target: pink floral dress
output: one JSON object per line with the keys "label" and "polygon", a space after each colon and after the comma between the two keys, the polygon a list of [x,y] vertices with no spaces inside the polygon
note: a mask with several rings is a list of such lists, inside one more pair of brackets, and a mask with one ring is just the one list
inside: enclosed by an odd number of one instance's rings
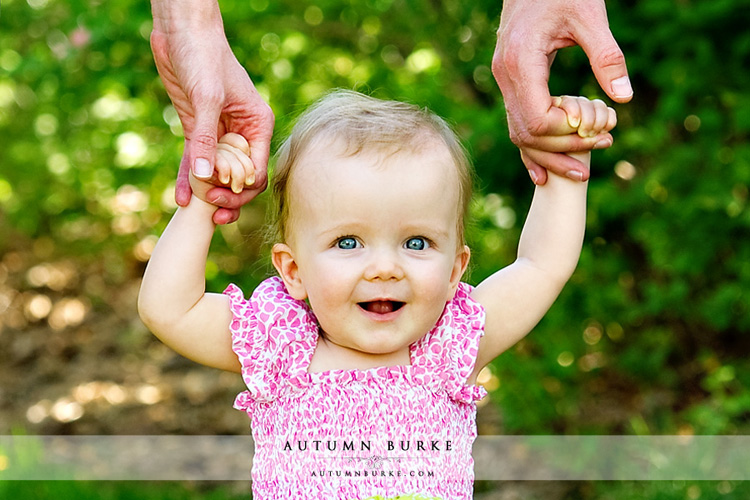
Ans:
{"label": "pink floral dress", "polygon": [[225,292],[231,300],[233,348],[242,365],[242,376],[248,389],[238,395],[234,406],[250,415],[255,448],[252,471],[254,499],[359,499],[377,495],[385,497],[416,493],[453,500],[472,498],[473,472],[472,445],[476,435],[476,402],[487,394],[482,387],[465,384],[473,369],[484,326],[484,309],[469,296],[472,287],[462,283],[432,331],[409,347],[412,365],[307,373],[319,336],[315,316],[304,301],[293,300],[278,277],[263,282],[247,301],[237,287],[231,284]]}

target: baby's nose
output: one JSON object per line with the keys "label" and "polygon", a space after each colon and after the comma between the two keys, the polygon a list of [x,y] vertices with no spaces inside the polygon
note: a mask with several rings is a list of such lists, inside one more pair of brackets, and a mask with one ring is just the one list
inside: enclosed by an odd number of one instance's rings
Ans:
{"label": "baby's nose", "polygon": [[364,273],[367,280],[373,280],[378,279],[382,280],[401,279],[404,277],[404,271],[397,252],[387,249],[381,249],[377,250],[373,250]]}

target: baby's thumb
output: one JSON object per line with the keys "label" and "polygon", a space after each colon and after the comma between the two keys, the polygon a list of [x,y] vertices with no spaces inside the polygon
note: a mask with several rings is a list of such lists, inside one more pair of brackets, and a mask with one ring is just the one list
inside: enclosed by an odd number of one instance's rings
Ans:
{"label": "baby's thumb", "polygon": [[191,165],[192,171],[196,178],[203,179],[209,179],[213,174],[217,140],[217,128],[219,115],[210,111],[202,113],[198,111],[194,130],[189,139],[188,146],[188,153],[191,160]]}

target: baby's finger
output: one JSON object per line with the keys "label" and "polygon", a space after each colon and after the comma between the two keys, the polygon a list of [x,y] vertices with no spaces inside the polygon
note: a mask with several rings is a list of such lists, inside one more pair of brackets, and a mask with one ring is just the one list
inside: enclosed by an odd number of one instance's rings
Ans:
{"label": "baby's finger", "polygon": [[245,175],[244,168],[238,157],[237,150],[234,148],[230,148],[227,152],[226,157],[230,170],[230,176],[224,184],[228,184],[231,189],[234,193],[238,193],[242,192]]}
{"label": "baby's finger", "polygon": [[250,157],[241,152],[237,152],[237,156],[239,160],[242,165],[244,173],[243,177],[245,186],[250,186],[254,184],[255,178],[255,168],[253,163]]}
{"label": "baby's finger", "polygon": [[245,172],[242,164],[238,161],[233,162],[232,175],[231,188],[234,193],[241,193],[245,186],[244,184],[245,178]]}
{"label": "baby's finger", "polygon": [[255,179],[255,171],[252,161],[249,156],[237,148],[227,146],[227,151],[232,157],[232,164],[234,168],[232,172],[232,190],[236,193],[240,192],[245,186],[249,186],[253,184]]}
{"label": "baby's finger", "polygon": [[568,129],[561,131],[555,131],[555,133],[563,134],[574,133],[577,131],[580,125],[581,116],[580,105],[577,98],[571,96],[553,97],[553,105],[560,108],[566,113]]}
{"label": "baby's finger", "polygon": [[613,108],[609,107],[608,110],[608,119],[607,123],[605,127],[605,131],[611,131],[616,126],[617,122],[617,116],[616,112]]}
{"label": "baby's finger", "polygon": [[234,156],[228,151],[224,145],[220,143],[217,145],[215,166],[216,176],[221,184],[227,185],[231,177],[231,158]]}
{"label": "baby's finger", "polygon": [[608,122],[609,118],[609,114],[607,105],[602,101],[597,99],[592,101],[594,107],[595,115],[595,119],[592,131],[595,134],[602,133],[600,132],[606,131],[606,126]]}
{"label": "baby's finger", "polygon": [[229,145],[239,150],[246,155],[250,155],[250,150],[249,145],[247,141],[242,135],[230,132],[224,135],[220,138],[219,142]]}
{"label": "baby's finger", "polygon": [[584,98],[578,98],[581,112],[581,121],[578,130],[578,136],[585,138],[589,138],[596,135],[594,128],[596,120],[596,112],[594,103]]}

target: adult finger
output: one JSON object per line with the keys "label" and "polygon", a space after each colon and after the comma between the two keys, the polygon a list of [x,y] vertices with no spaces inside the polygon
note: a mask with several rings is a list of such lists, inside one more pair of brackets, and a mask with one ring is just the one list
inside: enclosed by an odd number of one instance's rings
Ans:
{"label": "adult finger", "polygon": [[234,222],[239,219],[240,213],[241,213],[240,209],[229,209],[220,207],[214,212],[213,217],[213,222],[218,225],[223,225],[228,224]]}
{"label": "adult finger", "polygon": [[546,184],[547,178],[547,170],[543,167],[539,165],[532,160],[526,155],[525,155],[523,150],[521,150],[521,157],[523,162],[527,169],[529,175],[533,183],[540,186]]}
{"label": "adult finger", "polygon": [[264,189],[257,186],[246,188],[240,193],[235,193],[226,187],[215,187],[209,190],[206,195],[207,201],[222,208],[231,209],[238,209],[258,195]]}
{"label": "adult finger", "polygon": [[189,159],[187,153],[184,153],[181,159],[176,182],[175,191],[175,200],[178,205],[184,207],[188,205],[190,201],[192,193],[189,181],[189,170],[190,172]]}
{"label": "adult finger", "polygon": [[195,117],[194,126],[186,143],[186,150],[194,176],[203,179],[209,178],[213,172],[217,141],[217,132],[223,97],[214,92],[204,92],[196,91],[191,96],[191,100],[195,109]]}
{"label": "adult finger", "polygon": [[588,167],[579,161],[564,153],[552,153],[531,148],[525,148],[523,152],[525,156],[535,164],[541,166],[554,173],[574,180],[581,181],[588,180],[590,173]]}
{"label": "adult finger", "polygon": [[240,207],[249,202],[265,189],[254,187],[243,190],[242,193],[236,194],[229,189],[216,187],[210,190],[206,195],[209,202],[221,206],[214,212],[213,221],[217,224],[225,224],[233,222],[239,218],[240,211]]}
{"label": "adult finger", "polygon": [[597,144],[603,140],[611,139],[611,135],[607,132],[603,132],[592,137],[581,137],[574,131],[560,136],[547,136],[540,138],[536,141],[534,146],[524,146],[524,148],[538,149],[548,151],[554,153],[559,153],[571,151],[581,151],[602,148]]}
{"label": "adult finger", "polygon": [[267,181],[267,171],[270,152],[270,147],[275,121],[274,115],[270,107],[258,96],[258,109],[256,113],[254,126],[251,133],[246,136],[250,147],[250,158],[255,170],[254,175],[255,175],[253,187],[263,189],[265,189]]}
{"label": "adult finger", "polygon": [[558,123],[560,116],[555,120],[549,120],[548,112],[563,114],[561,110],[551,109],[551,98],[547,83],[549,76],[548,56],[543,51],[531,49],[535,44],[530,40],[524,40],[514,32],[513,34],[500,34],[492,65],[493,74],[502,92],[510,127],[511,138],[516,145],[531,144],[536,137],[547,134],[548,123]]}
{"label": "adult finger", "polygon": [[576,40],[589,58],[593,72],[600,86],[614,101],[623,103],[630,101],[633,95],[633,90],[628,75],[625,57],[609,29],[606,13],[602,5],[602,9],[595,17],[579,27],[574,35]]}

